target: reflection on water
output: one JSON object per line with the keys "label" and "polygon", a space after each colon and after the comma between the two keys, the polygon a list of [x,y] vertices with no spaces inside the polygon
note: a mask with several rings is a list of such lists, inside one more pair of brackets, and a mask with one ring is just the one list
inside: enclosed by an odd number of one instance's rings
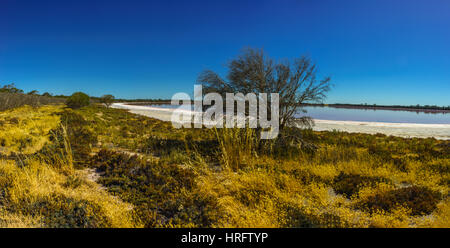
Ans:
{"label": "reflection on water", "polygon": [[[450,113],[430,113],[407,111],[402,111],[362,109],[349,109],[343,108],[321,107],[315,107],[309,106],[303,108],[308,111],[306,114],[302,113],[298,113],[296,116],[298,117],[306,115],[316,119],[327,120],[350,121],[377,122],[404,123],[438,124],[450,124]],[[181,107],[167,104],[161,105],[151,105],[151,107],[168,108],[174,108]],[[188,110],[193,107],[189,106],[184,108]]]}
{"label": "reflection on water", "polygon": [[299,114],[296,116],[307,115],[316,119],[331,120],[354,121],[377,122],[404,123],[438,124],[450,124],[450,114],[440,113],[430,113],[407,111],[378,110],[360,109],[347,109],[343,108],[321,107],[308,107],[303,108],[308,112],[305,114]]}

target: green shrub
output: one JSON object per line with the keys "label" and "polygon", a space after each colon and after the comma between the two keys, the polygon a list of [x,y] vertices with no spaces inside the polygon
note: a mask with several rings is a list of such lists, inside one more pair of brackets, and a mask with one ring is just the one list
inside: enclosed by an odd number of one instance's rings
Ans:
{"label": "green shrub", "polygon": [[433,191],[425,187],[413,186],[410,187],[397,189],[385,193],[381,193],[370,197],[359,205],[360,208],[373,212],[382,210],[383,211],[389,211],[393,210],[396,206],[402,206],[407,208],[411,210],[411,215],[424,215],[431,214],[436,207],[442,196],[439,192]]}
{"label": "green shrub", "polygon": [[67,99],[66,104],[69,108],[76,109],[87,106],[90,104],[90,97],[84,93],[80,92],[77,92],[73,94]]}

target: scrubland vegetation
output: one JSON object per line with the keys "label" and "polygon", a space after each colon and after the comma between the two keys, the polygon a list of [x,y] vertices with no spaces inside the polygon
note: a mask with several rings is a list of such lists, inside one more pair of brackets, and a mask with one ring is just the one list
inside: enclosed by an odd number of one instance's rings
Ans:
{"label": "scrubland vegetation", "polygon": [[31,106],[39,106],[51,104],[61,104],[65,102],[65,99],[56,97],[43,96],[35,95],[29,95],[21,93],[5,93],[0,91],[0,111],[2,111],[26,105]]}
{"label": "scrubland vegetation", "polygon": [[450,142],[431,139],[409,139],[379,135],[355,134],[292,129],[284,132],[300,133],[304,143],[292,142],[287,134],[274,141],[261,142],[255,130],[243,129],[174,129],[170,123],[132,114],[126,111],[94,105],[74,110],[61,105],[37,107],[25,106],[0,113],[0,226],[7,227],[450,227],[449,185],[450,181]]}
{"label": "scrubland vegetation", "polygon": [[[62,129],[65,133],[67,129],[60,125],[63,106],[46,106],[38,108],[25,106],[15,109],[0,113],[1,126],[0,131],[1,150],[0,169],[0,226],[5,227],[130,227],[135,226],[130,213],[132,206],[109,194],[98,184],[89,179],[89,171],[74,169],[71,147],[66,134],[57,133]],[[62,147],[56,145],[60,137],[64,138]]]}
{"label": "scrubland vegetation", "polygon": [[18,88],[13,84],[7,84],[0,87],[0,111],[4,111],[10,109],[16,108],[27,105],[33,107],[37,107],[45,105],[52,105],[65,104],[71,108],[79,108],[87,106],[91,103],[102,103],[109,107],[114,101],[114,96],[110,95],[105,95],[101,97],[91,97],[86,94],[82,92],[76,92],[70,96],[60,95],[55,96],[47,92],[40,95],[37,90],[33,90],[27,93],[24,93],[24,90]]}

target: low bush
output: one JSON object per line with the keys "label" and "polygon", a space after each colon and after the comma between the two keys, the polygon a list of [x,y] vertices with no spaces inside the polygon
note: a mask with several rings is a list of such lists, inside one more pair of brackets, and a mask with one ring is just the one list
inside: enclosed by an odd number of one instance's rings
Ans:
{"label": "low bush", "polygon": [[360,203],[360,208],[368,210],[369,212],[384,211],[391,211],[397,207],[401,206],[411,210],[411,215],[424,215],[431,214],[434,209],[436,209],[437,204],[441,199],[442,197],[440,193],[431,190],[425,187],[413,186],[410,187],[402,188],[389,191],[384,193],[380,193],[373,196],[368,197],[364,202]]}
{"label": "low bush", "polygon": [[100,205],[97,204],[84,199],[77,199],[68,197],[62,194],[52,193],[48,195],[37,199],[33,204],[27,205],[19,212],[29,215],[39,215],[43,217],[42,221],[45,227],[54,228],[69,228],[73,227],[84,228],[103,228],[111,226],[107,216],[105,216]]}
{"label": "low bush", "polygon": [[160,156],[164,154],[170,154],[172,150],[173,151],[178,151],[187,149],[186,148],[186,144],[183,140],[162,138],[155,136],[148,138],[145,145],[145,152],[148,154],[152,154],[156,156]]}
{"label": "low bush", "polygon": [[361,188],[367,186],[372,186],[372,187],[381,182],[390,183],[390,180],[380,177],[374,177],[364,176],[357,174],[346,174],[341,172],[334,180],[333,184],[333,188],[336,193],[343,194],[347,197],[351,197],[356,193],[358,193]]}
{"label": "low bush", "polygon": [[444,159],[446,160],[441,160],[435,161],[429,164],[428,165],[429,168],[437,173],[441,174],[445,174],[450,175],[450,159]]}
{"label": "low bush", "polygon": [[311,130],[307,129],[303,130],[296,128],[284,128],[281,132],[276,139],[270,140],[259,140],[258,149],[258,153],[271,156],[282,159],[294,159],[303,154],[314,155],[318,147],[317,145],[310,141],[311,136]]}
{"label": "low bush", "polygon": [[[57,128],[50,131],[51,135],[50,140],[39,153],[45,154],[47,158],[55,158],[55,156],[63,153],[67,155],[71,154],[75,166],[82,167],[89,162],[89,157],[93,146],[95,146],[97,142],[97,135],[89,128],[89,124],[83,117],[83,116],[71,110],[64,110],[60,115],[61,121],[61,125]],[[58,160],[54,160],[53,163],[58,163]]]}

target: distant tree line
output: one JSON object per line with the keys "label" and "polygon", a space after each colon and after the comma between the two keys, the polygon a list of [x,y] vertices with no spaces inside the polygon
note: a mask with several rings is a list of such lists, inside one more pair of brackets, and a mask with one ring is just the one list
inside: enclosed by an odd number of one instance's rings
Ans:
{"label": "distant tree line", "polygon": [[38,106],[42,105],[51,104],[64,103],[65,99],[63,98],[53,97],[45,95],[39,95],[37,91],[35,90],[26,93],[21,89],[17,88],[14,84],[8,84],[0,87],[0,111],[2,111],[18,107],[25,105],[34,106]]}
{"label": "distant tree line", "polygon": [[65,104],[71,108],[80,108],[88,105],[92,103],[100,103],[109,108],[114,102],[144,102],[159,103],[170,102],[170,100],[158,99],[116,99],[112,94],[107,94],[100,97],[90,96],[82,92],[74,92],[71,96],[61,95],[54,95],[48,92],[41,94],[36,90],[32,90],[26,93],[21,89],[16,87],[14,83],[4,85],[0,84],[0,111],[2,111],[13,108],[19,107],[24,105],[37,106],[49,104]]}
{"label": "distant tree line", "polygon": [[378,109],[390,109],[394,110],[399,109],[412,110],[410,111],[419,110],[431,110],[446,111],[450,111],[450,105],[448,106],[426,105],[389,105],[367,104],[352,104],[337,103],[333,104],[306,104],[303,106],[324,106],[341,108],[345,108]]}

